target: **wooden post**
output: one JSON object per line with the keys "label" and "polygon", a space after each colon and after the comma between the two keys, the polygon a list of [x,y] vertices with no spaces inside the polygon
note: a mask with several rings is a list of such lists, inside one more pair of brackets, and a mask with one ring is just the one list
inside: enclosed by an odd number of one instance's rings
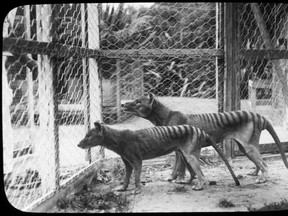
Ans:
{"label": "wooden post", "polygon": [[[28,102],[28,124],[30,127],[30,131],[29,129],[30,134],[29,134],[32,145],[31,145],[33,150],[34,149],[33,134],[35,133],[34,120],[34,104],[33,85],[33,70],[29,70],[29,69],[26,65],[26,78],[28,89],[27,87],[27,92],[28,98],[27,96]],[[24,6],[24,13],[25,23],[24,21],[25,29],[25,39],[31,39],[31,34],[30,15],[30,7],[31,6],[28,5]],[[31,55],[29,53],[28,57],[32,59]]]}
{"label": "wooden post", "polygon": [[[84,111],[84,120],[85,130],[86,134],[91,128],[90,111],[90,102],[89,104],[90,99],[89,88],[90,90],[89,83],[89,79],[88,62],[86,58],[82,58],[83,78],[83,90],[84,108],[83,113]],[[82,43],[82,47],[87,48],[87,37],[88,39],[87,30],[87,5],[85,4],[81,4],[81,31],[82,39],[81,37]],[[91,155],[91,149],[86,150],[86,158],[89,162],[90,163],[92,162]]]}
{"label": "wooden post", "polygon": [[[224,59],[216,56],[216,75],[215,73],[216,79],[216,99],[218,107],[218,112],[223,112],[224,110],[224,85],[223,87],[224,81]],[[216,3],[216,43],[215,48],[221,50],[223,50],[223,32],[224,34],[223,27],[223,23],[224,19],[223,14],[223,3]]]}
{"label": "wooden post", "polygon": [[[82,59],[83,77],[83,89],[84,109],[84,124],[86,127],[86,131],[87,133],[90,129],[90,116],[89,114],[90,108],[89,99],[90,101],[89,92],[89,76],[87,64],[87,59],[85,58]],[[85,4],[81,4],[81,21],[82,47],[85,48],[87,47],[87,5]]]}
{"label": "wooden post", "polygon": [[[58,82],[57,71],[58,69],[56,65],[57,58],[55,57],[50,57],[50,61],[52,66],[52,79],[53,77],[52,84],[53,91],[54,115],[54,135],[55,139],[54,148],[54,155],[55,171],[54,176],[55,174],[55,189],[58,190],[60,186],[60,158],[59,139],[59,118],[57,117],[58,111],[58,104],[59,100],[58,98],[58,94],[56,91],[57,85],[58,87]],[[52,11],[50,19],[51,26],[50,30],[50,34],[52,38],[52,39],[53,44],[58,42],[55,36],[56,36],[56,30],[58,26],[56,26],[57,22],[55,22],[55,18],[57,17],[60,10],[60,5],[58,4],[53,4],[55,5],[51,5],[51,11]]]}
{"label": "wooden post", "polygon": [[[287,40],[288,40],[288,14],[285,15],[285,16],[278,25],[279,25],[278,31],[280,32],[278,33],[276,33],[277,38],[283,38]],[[287,67],[288,63],[288,59],[283,59],[279,60],[279,67],[282,68],[286,68],[286,70],[283,70],[286,82],[287,84],[288,82],[288,72]],[[288,104],[286,103],[285,102],[283,106],[284,127],[288,133]],[[284,49],[283,50],[287,49],[284,44],[280,46],[280,49]],[[288,97],[286,94],[286,100],[288,101]],[[283,95],[284,96],[285,98],[285,95]]]}
{"label": "wooden post", "polygon": [[[89,82],[89,86],[90,108],[90,125],[92,129],[94,126],[94,121],[98,121],[102,122],[101,99],[101,91],[99,75],[98,70],[98,63],[96,59],[89,58],[88,62]],[[99,38],[100,36],[99,29],[98,4],[89,4],[89,7],[87,7],[88,39],[88,48],[93,49],[100,50],[100,43]],[[99,148],[91,148],[91,156],[93,162],[99,157]]]}
{"label": "wooden post", "polygon": [[256,107],[256,92],[255,85],[252,80],[249,80],[248,83],[249,99],[249,103],[250,101],[251,105],[250,109],[254,112]]}
{"label": "wooden post", "polygon": [[[239,49],[237,45],[237,3],[224,3],[224,59],[225,63],[224,80],[224,111],[231,111],[240,109],[239,78],[239,74],[240,70],[239,67],[239,63],[236,57]],[[226,154],[227,158],[234,157],[233,152],[234,147],[231,145],[235,145],[233,140],[224,143],[224,151]]]}
{"label": "wooden post", "polygon": [[116,78],[116,104],[117,122],[120,119],[121,115],[121,67],[120,60],[118,59],[116,59],[116,76],[115,74]]}
{"label": "wooden post", "polygon": [[[40,129],[37,146],[35,146],[36,154],[39,160],[39,174],[40,172],[42,190],[44,194],[54,189],[59,188],[59,147],[58,126],[55,117],[55,111],[57,111],[57,102],[55,96],[55,78],[53,75],[54,62],[48,55],[38,55],[39,91],[39,115]],[[53,14],[51,5],[36,5],[37,27],[37,40],[39,41],[52,42],[53,30],[52,24],[53,22]]]}

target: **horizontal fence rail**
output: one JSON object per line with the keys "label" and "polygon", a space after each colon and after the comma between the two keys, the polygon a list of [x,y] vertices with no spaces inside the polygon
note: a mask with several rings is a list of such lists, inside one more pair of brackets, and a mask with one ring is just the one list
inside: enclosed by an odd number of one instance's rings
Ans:
{"label": "horizontal fence rail", "polygon": [[98,58],[99,54],[99,51],[97,50],[90,49],[72,46],[66,45],[50,42],[41,42],[30,40],[21,39],[15,38],[3,38],[3,44],[2,51],[7,51],[12,53],[16,53],[17,55],[28,54],[36,54],[53,56],[62,57],[73,57],[81,59],[84,58]]}

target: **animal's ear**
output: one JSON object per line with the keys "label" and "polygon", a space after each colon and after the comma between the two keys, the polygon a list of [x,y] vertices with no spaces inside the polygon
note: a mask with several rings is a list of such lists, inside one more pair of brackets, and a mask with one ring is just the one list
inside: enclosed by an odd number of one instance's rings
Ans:
{"label": "animal's ear", "polygon": [[154,101],[155,97],[153,93],[149,93],[148,96],[149,102],[151,105]]}
{"label": "animal's ear", "polygon": [[99,132],[102,132],[102,126],[100,122],[94,122],[94,124],[95,128],[99,130]]}

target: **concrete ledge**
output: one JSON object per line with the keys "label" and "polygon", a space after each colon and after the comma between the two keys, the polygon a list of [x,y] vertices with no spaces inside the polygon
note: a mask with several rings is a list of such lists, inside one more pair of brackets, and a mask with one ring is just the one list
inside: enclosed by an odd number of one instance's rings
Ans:
{"label": "concrete ledge", "polygon": [[[143,166],[156,165],[162,165],[169,164],[173,165],[175,160],[175,158],[174,154],[171,154],[157,158],[143,161]],[[280,154],[261,154],[262,158],[266,161],[277,160],[282,160],[282,158]],[[215,154],[204,155],[213,163],[214,162],[223,161],[219,155],[215,152]],[[237,157],[232,159],[232,161],[237,161],[246,160],[250,160],[245,156],[237,156]],[[285,153],[287,159],[288,161],[288,153]],[[213,149],[212,149],[212,150],[216,151]]]}
{"label": "concrete ledge", "polygon": [[[267,161],[278,160],[282,160],[282,158],[280,154],[263,154],[261,155],[263,159],[263,160]],[[247,160],[247,157],[245,156],[238,156],[235,158],[231,160],[236,161]],[[286,158],[288,159],[288,153],[285,153]]]}
{"label": "concrete ledge", "polygon": [[[264,143],[266,144],[261,144],[259,145],[259,149],[261,154],[268,153],[279,153],[279,149],[277,145],[275,144],[277,143]],[[282,146],[285,152],[288,152],[288,142],[282,142]],[[238,148],[235,152],[236,157],[237,156],[241,156],[244,155]]]}
{"label": "concrete ledge", "polygon": [[68,196],[77,192],[81,190],[86,184],[90,184],[94,176],[101,167],[102,165],[102,161],[103,160],[99,159],[77,173],[68,179],[61,185],[59,189],[51,192],[42,197],[31,204],[24,209],[24,212],[52,212],[56,207],[57,201],[62,198]]}

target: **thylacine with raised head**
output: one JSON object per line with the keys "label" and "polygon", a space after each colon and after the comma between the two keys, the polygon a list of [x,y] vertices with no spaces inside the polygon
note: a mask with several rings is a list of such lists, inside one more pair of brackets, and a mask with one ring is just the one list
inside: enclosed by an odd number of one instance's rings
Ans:
{"label": "thylacine with raised head", "polygon": [[[178,111],[171,110],[156,99],[152,93],[147,96],[143,96],[131,102],[128,102],[123,105],[124,110],[137,116],[142,117],[150,121],[157,126],[175,125],[188,124],[199,128],[209,134],[216,143],[218,143],[226,139],[234,139],[243,153],[256,165],[256,170],[248,174],[257,176],[260,169],[262,171],[262,175],[257,179],[257,183],[261,183],[267,181],[267,171],[268,173],[267,165],[261,157],[259,150],[259,140],[261,131],[266,129],[271,135],[278,147],[285,165],[288,169],[288,165],[285,153],[279,139],[270,122],[264,117],[256,113],[243,111],[236,111],[220,113],[211,113],[186,115]],[[172,175],[172,179],[176,179],[179,176],[183,177],[185,173],[185,165],[183,159],[180,154],[176,152],[176,159]]]}
{"label": "thylacine with raised head", "polygon": [[90,148],[96,146],[103,146],[113,151],[121,156],[125,166],[125,177],[123,186],[118,191],[125,191],[128,186],[132,171],[134,168],[135,176],[135,193],[139,193],[141,189],[140,182],[140,177],[143,160],[155,158],[164,155],[168,154],[174,151],[178,151],[183,157],[191,176],[198,175],[199,184],[193,186],[193,190],[201,190],[206,181],[200,167],[199,158],[202,145],[207,142],[214,147],[227,166],[237,186],[240,184],[223,153],[212,139],[203,131],[198,128],[193,127],[189,125],[169,126],[155,127],[132,131],[134,130],[117,130],[99,123],[95,122],[95,128],[91,129],[86,135],[84,139],[79,142],[78,147],[83,148]]}

